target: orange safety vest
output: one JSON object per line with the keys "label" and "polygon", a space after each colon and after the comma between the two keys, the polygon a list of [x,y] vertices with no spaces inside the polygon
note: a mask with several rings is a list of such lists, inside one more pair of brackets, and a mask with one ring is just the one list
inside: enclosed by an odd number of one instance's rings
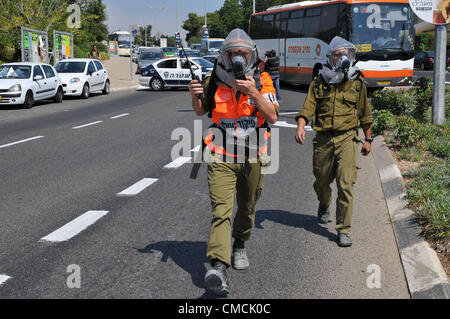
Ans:
{"label": "orange safety vest", "polygon": [[[215,107],[212,112],[213,126],[219,128],[228,133],[233,132],[234,137],[246,139],[251,133],[256,131],[262,127],[268,128],[264,135],[265,144],[259,148],[258,155],[267,154],[267,142],[270,137],[269,128],[263,117],[256,108],[251,98],[245,95],[241,94],[238,103],[234,94],[234,90],[223,85],[219,85],[214,96],[215,102]],[[279,107],[276,101],[276,92],[269,73],[265,72],[260,74],[262,87],[260,92],[266,100],[272,102],[275,107]],[[204,140],[205,145],[212,151],[219,154],[237,157],[240,155],[226,153],[228,152],[222,147],[214,145],[212,132],[210,131]]]}

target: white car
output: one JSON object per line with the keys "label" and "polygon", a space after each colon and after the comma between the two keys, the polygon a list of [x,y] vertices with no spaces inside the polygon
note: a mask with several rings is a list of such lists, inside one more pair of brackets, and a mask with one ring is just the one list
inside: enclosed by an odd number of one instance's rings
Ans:
{"label": "white car", "polygon": [[47,99],[53,99],[56,103],[61,103],[63,99],[63,89],[61,80],[53,67],[47,64],[23,62],[12,63],[0,65],[0,105],[22,105],[27,108],[33,107],[35,101]]}
{"label": "white car", "polygon": [[[150,87],[154,90],[158,91],[163,89],[165,87],[187,87],[191,80],[191,75],[188,64],[185,58],[175,57],[177,58],[168,58],[157,61],[141,69],[141,75],[139,80],[141,85]],[[190,60],[194,74],[202,80],[202,67],[197,63]]]}
{"label": "white car", "polygon": [[83,98],[87,99],[92,91],[101,91],[105,94],[110,94],[110,79],[107,71],[99,60],[93,59],[66,59],[58,62],[55,66],[55,68],[59,75],[63,84],[64,92],[65,95],[80,96]]}

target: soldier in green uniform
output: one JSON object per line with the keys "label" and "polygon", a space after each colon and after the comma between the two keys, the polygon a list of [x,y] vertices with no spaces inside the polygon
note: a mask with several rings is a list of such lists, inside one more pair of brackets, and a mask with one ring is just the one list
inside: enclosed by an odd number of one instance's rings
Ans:
{"label": "soldier in green uniform", "polygon": [[352,245],[350,234],[353,209],[353,186],[356,181],[358,145],[361,141],[358,135],[358,127],[361,127],[365,135],[365,139],[361,151],[365,157],[370,153],[372,140],[371,133],[372,114],[368,104],[366,87],[364,83],[359,77],[359,71],[353,66],[355,57],[355,48],[353,44],[339,37],[334,37],[329,46],[327,54],[327,62],[314,79],[309,88],[308,95],[300,111],[296,116],[297,125],[296,142],[303,144],[306,136],[304,128],[311,118],[314,117],[312,127],[317,132],[313,140],[313,170],[315,181],[313,186],[319,200],[318,217],[320,223],[328,223],[330,215],[329,208],[332,192],[330,185],[335,178],[338,192],[336,203],[336,229],[338,233],[338,246],[347,247]]}

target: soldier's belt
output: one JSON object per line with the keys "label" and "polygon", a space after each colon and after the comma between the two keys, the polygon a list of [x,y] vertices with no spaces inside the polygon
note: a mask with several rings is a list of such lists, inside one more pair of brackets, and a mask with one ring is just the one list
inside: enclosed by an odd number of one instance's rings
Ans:
{"label": "soldier's belt", "polygon": [[318,130],[317,134],[325,136],[334,137],[342,135],[347,133],[351,131],[355,131],[356,133],[356,128],[351,129],[342,131],[333,130],[319,131]]}

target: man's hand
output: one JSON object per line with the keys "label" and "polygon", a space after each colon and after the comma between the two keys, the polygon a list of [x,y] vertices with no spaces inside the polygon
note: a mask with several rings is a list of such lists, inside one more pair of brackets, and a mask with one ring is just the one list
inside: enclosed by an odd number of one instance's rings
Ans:
{"label": "man's hand", "polygon": [[306,135],[305,131],[303,127],[297,127],[297,129],[295,137],[297,143],[303,144],[305,140],[306,136]]}
{"label": "man's hand", "polygon": [[201,83],[197,80],[192,80],[189,84],[189,90],[193,98],[198,98],[197,95],[202,94],[203,94],[203,87]]}
{"label": "man's hand", "polygon": [[369,155],[369,154],[371,150],[371,143],[366,141],[363,145],[361,151],[362,155],[366,156]]}
{"label": "man's hand", "polygon": [[254,80],[253,77],[247,76],[246,77],[247,80],[237,80],[236,78],[236,89],[245,95],[247,95],[253,98],[256,94],[260,95],[260,92],[256,89],[256,85]]}

